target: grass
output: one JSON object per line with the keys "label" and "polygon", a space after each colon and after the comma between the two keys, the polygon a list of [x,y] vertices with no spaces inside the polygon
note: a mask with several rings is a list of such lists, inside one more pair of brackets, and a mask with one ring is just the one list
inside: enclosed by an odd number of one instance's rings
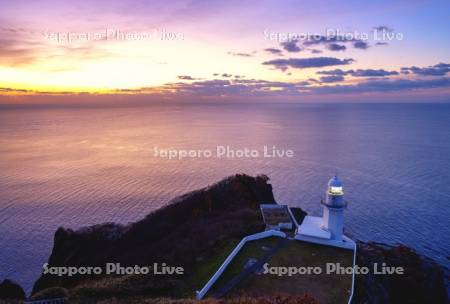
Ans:
{"label": "grass", "polygon": [[196,290],[200,290],[208,281],[211,277],[217,270],[227,257],[240,241],[240,239],[231,239],[221,246],[217,248],[216,254],[204,260],[197,262],[198,266],[194,272],[188,285],[185,292],[186,296],[194,296]]}
{"label": "grass", "polygon": [[281,250],[268,262],[270,267],[275,266],[296,267],[317,266],[323,269],[323,274],[306,274],[302,275],[298,274],[291,276],[280,276],[269,274],[253,274],[245,280],[230,292],[229,296],[234,297],[244,293],[253,296],[260,296],[278,294],[283,294],[300,295],[305,293],[309,293],[321,303],[347,303],[350,295],[352,276],[350,275],[326,274],[326,263],[340,263],[342,267],[352,266],[353,260],[353,251],[296,241],[291,241],[289,245]]}
{"label": "grass", "polygon": [[[97,304],[319,304],[316,300],[309,295],[296,296],[276,295],[277,296],[270,297],[256,298],[242,297],[231,299],[222,299],[218,300],[210,298],[201,301],[192,299],[157,298],[143,297],[112,298],[104,299],[94,303]],[[70,304],[90,304],[83,301],[72,301],[71,299]],[[1,300],[0,304],[3,304]],[[10,304],[9,302],[4,304]]]}
{"label": "grass", "polygon": [[[263,239],[247,242],[237,255],[228,266],[224,272],[212,287],[208,293],[210,295],[222,288],[225,284],[235,276],[242,272],[247,261],[251,258],[258,258],[264,255],[267,251],[262,249],[265,247],[273,247],[279,242],[280,238],[278,237],[270,237]],[[232,249],[225,255],[227,256],[231,253]],[[215,271],[219,268],[217,267]]]}

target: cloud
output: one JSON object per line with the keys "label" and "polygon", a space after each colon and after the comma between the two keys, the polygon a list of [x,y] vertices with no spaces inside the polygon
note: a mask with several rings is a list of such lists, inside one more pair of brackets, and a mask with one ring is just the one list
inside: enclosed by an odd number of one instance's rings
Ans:
{"label": "cloud", "polygon": [[182,83],[168,84],[159,90],[166,90],[170,92],[174,91],[178,94],[186,95],[205,96],[223,96],[263,96],[277,94],[284,94],[293,95],[297,94],[302,90],[309,86],[310,82],[306,81],[292,82],[281,82],[252,79],[214,79],[210,80],[198,81],[190,83]]}
{"label": "cloud", "polygon": [[[225,73],[214,73],[213,76],[216,77],[230,78],[233,77],[233,74]],[[240,77],[242,77],[238,75],[234,76],[237,77],[235,76]]]}
{"label": "cloud", "polygon": [[333,69],[335,70],[324,71],[320,71],[316,72],[316,74],[325,75],[348,75],[347,71],[344,71],[340,69]]}
{"label": "cloud", "polygon": [[253,55],[249,53],[239,52],[228,52],[229,55],[241,57],[252,57]]}
{"label": "cloud", "polygon": [[[306,81],[291,82],[271,81],[256,79],[216,79],[187,82],[168,83],[159,87],[144,87],[136,89],[122,89],[114,90],[111,95],[126,95],[148,96],[147,101],[154,96],[158,96],[157,100],[177,98],[196,98],[209,97],[213,98],[240,97],[280,97],[278,98],[317,96],[324,94],[339,94],[359,96],[363,93],[381,93],[437,89],[450,89],[450,77],[427,79],[369,79],[363,82],[347,84],[346,83],[329,85],[325,84],[343,81],[344,76],[324,76],[320,80],[310,79]],[[100,100],[105,95],[109,101],[108,94],[92,94],[84,92],[55,92],[33,91],[5,87],[0,89],[0,98],[11,95],[20,94],[28,96],[40,95],[45,96],[56,95],[72,96],[99,96]],[[446,91],[440,90],[441,94]]]}
{"label": "cloud", "polygon": [[348,43],[352,43],[353,47],[359,49],[366,49],[370,46],[368,43],[359,39],[354,38],[341,35],[334,35],[330,36],[312,36],[307,40],[302,43],[306,46],[317,45],[326,45],[329,50],[334,51],[339,51],[347,49],[344,44]]}
{"label": "cloud", "polygon": [[304,41],[303,44],[308,46],[313,45],[325,44],[332,43],[344,43],[351,42],[355,41],[355,39],[344,36],[336,35],[332,35],[328,36],[312,36],[307,39],[309,40]]}
{"label": "cloud", "polygon": [[367,43],[363,41],[356,41],[353,43],[353,47],[358,49],[362,49],[365,50],[369,48],[369,47],[368,43]]}
{"label": "cloud", "polygon": [[342,65],[346,65],[351,64],[355,60],[350,58],[346,59],[340,59],[332,57],[314,57],[310,58],[300,58],[278,59],[263,62],[262,65],[272,65],[276,68],[284,71],[288,69],[289,67],[299,69],[320,67]]}
{"label": "cloud", "polygon": [[[45,63],[45,69],[48,71],[64,71],[78,68],[77,66],[69,63],[71,59],[94,60],[115,55],[99,46],[92,42],[87,42],[82,45],[68,44],[59,44],[46,38],[46,34],[28,29],[19,27],[15,28],[3,27],[0,26],[0,65],[14,67],[37,63]],[[58,69],[49,67],[53,65],[47,63],[58,61]]]}
{"label": "cloud", "polygon": [[377,92],[381,93],[386,92],[413,90],[422,89],[445,88],[450,88],[450,78],[444,77],[445,78],[433,79],[415,79],[417,80],[409,79],[400,79],[390,80],[386,79],[378,80],[371,80],[355,84],[349,84],[329,86],[321,86],[312,88],[309,92],[322,93],[360,93]]}
{"label": "cloud", "polygon": [[6,87],[0,87],[0,93],[4,92],[5,93],[24,93],[31,92],[31,91],[24,89],[18,89]]}
{"label": "cloud", "polygon": [[300,52],[301,50],[301,48],[297,46],[298,41],[296,40],[291,40],[289,41],[285,41],[280,43],[280,44],[284,50],[285,50],[288,52]]}
{"label": "cloud", "polygon": [[176,77],[181,80],[199,80],[199,78],[195,78],[191,76],[187,75],[180,75]]}
{"label": "cloud", "polygon": [[318,80],[313,78],[309,78],[308,81],[313,83],[317,83],[316,84],[321,82]]}
{"label": "cloud", "polygon": [[400,74],[396,71],[387,71],[383,69],[364,69],[350,70],[344,71],[340,69],[334,69],[336,70],[324,71],[318,71],[317,74],[322,75],[328,75],[339,76],[350,75],[354,77],[384,77],[393,75],[397,75]]}
{"label": "cloud", "polygon": [[401,72],[404,74],[413,73],[417,75],[428,76],[443,76],[450,72],[450,64],[446,63],[440,63],[435,65],[427,67],[420,68],[415,66],[409,67],[405,67],[401,68]]}
{"label": "cloud", "polygon": [[[6,93],[6,94],[10,93],[13,95],[74,95],[91,94],[91,93],[86,92],[61,91],[47,91],[37,90],[23,89],[7,87],[0,87],[0,95],[5,95],[1,93]],[[95,93],[92,93],[93,94],[91,95],[95,95]]]}
{"label": "cloud", "polygon": [[391,32],[395,31],[391,28],[385,25],[381,25],[379,26],[374,27],[372,28],[376,31],[383,32]]}
{"label": "cloud", "polygon": [[282,54],[282,50],[275,48],[268,48],[264,49],[265,52],[276,55],[280,55]]}
{"label": "cloud", "polygon": [[370,79],[358,83],[325,85],[329,83],[339,82],[344,80],[344,76],[340,75],[333,75],[321,77],[319,86],[318,80],[310,79],[308,81],[288,82],[282,82],[253,79],[218,79],[199,81],[188,83],[182,83],[168,84],[164,87],[157,90],[161,91],[175,92],[175,94],[216,97],[238,96],[308,96],[318,94],[348,94],[371,93],[379,93],[409,91],[427,89],[450,88],[450,78],[446,77],[437,79],[395,79],[393,80],[385,78],[379,79]]}
{"label": "cloud", "polygon": [[18,66],[28,64],[33,62],[37,60],[44,49],[44,45],[40,43],[34,42],[30,39],[29,34],[25,32],[11,32],[11,29],[5,28],[0,28],[0,65],[14,66]]}
{"label": "cloud", "polygon": [[339,44],[335,43],[332,43],[327,45],[327,49],[333,51],[341,51],[346,50],[346,46],[344,45]]}
{"label": "cloud", "polygon": [[338,75],[333,75],[329,76],[324,76],[320,77],[320,81],[324,83],[330,83],[342,81],[344,80],[344,76]]}
{"label": "cloud", "polygon": [[354,76],[355,77],[382,77],[394,75],[398,75],[399,73],[396,71],[387,71],[383,69],[357,69],[359,70],[351,71],[350,75]]}

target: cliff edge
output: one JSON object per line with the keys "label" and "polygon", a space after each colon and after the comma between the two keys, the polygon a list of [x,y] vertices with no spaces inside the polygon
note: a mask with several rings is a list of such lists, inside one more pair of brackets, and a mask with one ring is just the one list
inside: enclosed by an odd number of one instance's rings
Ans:
{"label": "cliff edge", "polygon": [[[149,214],[144,219],[127,226],[110,223],[88,227],[75,231],[70,229],[60,228],[55,232],[53,249],[48,262],[50,266],[97,266],[104,267],[105,263],[119,263],[124,266],[147,265],[164,262],[170,265],[182,265],[185,270],[184,278],[172,278],[164,276],[143,278],[130,278],[133,282],[131,290],[124,288],[125,283],[119,283],[120,287],[116,287],[114,282],[109,282],[112,291],[120,295],[136,294],[142,292],[164,296],[177,296],[183,293],[189,276],[193,274],[196,264],[210,254],[216,246],[221,246],[227,242],[265,229],[259,210],[260,202],[275,203],[271,187],[266,176],[253,177],[245,175],[236,175],[227,178],[211,186],[178,197],[165,207]],[[44,273],[34,285],[32,295],[46,288],[57,286],[71,288],[79,284],[99,279],[99,276],[84,276],[61,277]],[[109,293],[109,288],[105,288],[105,293]]]}
{"label": "cliff edge", "polygon": [[[150,303],[163,297],[167,303],[181,301],[195,302],[193,291],[200,288],[241,238],[247,235],[262,231],[265,227],[259,209],[260,202],[276,204],[268,177],[263,175],[255,177],[241,174],[232,176],[210,186],[181,196],[170,202],[167,206],[149,214],[143,220],[127,225],[121,225],[110,223],[83,228],[76,231],[70,229],[60,228],[55,233],[53,249],[48,262],[50,266],[95,266],[104,267],[106,263],[119,263],[123,266],[148,265],[155,263],[163,263],[183,266],[185,273],[181,276],[117,275],[89,275],[61,276],[42,274],[33,287],[33,295],[40,294],[51,288],[63,288],[68,290],[71,301],[75,303],[94,302],[101,299],[106,303],[127,303],[131,301]],[[444,304],[448,302],[443,272],[439,265],[428,259],[420,256],[410,248],[403,246],[388,246],[383,244],[358,242],[357,265],[373,268],[374,263],[405,267],[405,275],[399,276],[369,275],[357,275],[353,303],[429,303]],[[280,295],[283,303],[316,303],[314,299],[305,294],[301,301],[288,295]],[[306,213],[299,208],[295,212],[302,216]]]}

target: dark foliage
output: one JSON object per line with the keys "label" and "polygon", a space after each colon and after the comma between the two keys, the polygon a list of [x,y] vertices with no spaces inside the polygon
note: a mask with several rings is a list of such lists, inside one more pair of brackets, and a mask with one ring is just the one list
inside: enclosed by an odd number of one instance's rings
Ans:
{"label": "dark foliage", "polygon": [[[192,272],[197,258],[208,256],[215,245],[234,238],[241,238],[248,234],[258,232],[265,228],[259,210],[259,202],[274,202],[271,186],[266,176],[251,177],[246,175],[235,175],[211,186],[182,196],[174,200],[169,205],[150,214],[142,220],[127,226],[108,224],[94,226],[75,231],[62,228],[58,229],[55,235],[53,251],[48,263],[52,266],[99,266],[103,268],[106,262],[117,262],[124,266],[151,265],[155,262],[183,266],[185,273],[182,277],[160,276],[134,277],[132,286],[119,288],[105,288],[105,293],[117,294],[121,296],[141,294],[151,294],[155,296],[176,296]],[[86,285],[92,280],[102,279],[98,276],[89,277],[85,276],[61,277],[46,274],[42,276],[34,285],[33,294],[43,289],[54,286],[61,286],[71,288],[82,283]]]}
{"label": "dark foliage", "polygon": [[60,287],[52,287],[45,289],[35,294],[31,297],[31,300],[40,300],[49,299],[66,298],[68,297],[68,293],[67,289]]}
{"label": "dark foliage", "polygon": [[8,299],[9,300],[24,300],[25,298],[25,294],[21,286],[18,284],[8,279],[5,279],[4,281],[0,283],[0,299],[4,300]]}
{"label": "dark foliage", "polygon": [[[86,299],[94,299],[110,303],[132,303],[131,299],[138,299],[136,303],[193,303],[198,301],[186,298],[186,290],[193,291],[189,283],[199,261],[212,257],[215,249],[220,248],[229,242],[265,229],[259,210],[259,203],[275,202],[267,176],[252,177],[245,175],[235,175],[211,186],[182,196],[174,200],[169,205],[150,214],[141,221],[125,226],[110,223],[86,228],[77,231],[61,228],[55,233],[54,246],[49,262],[51,266],[99,266],[103,268],[106,262],[120,262],[123,266],[150,265],[157,261],[185,267],[185,275],[177,277],[171,276],[127,276],[63,277],[44,275],[34,284],[33,294],[50,287],[61,286],[69,289],[71,301],[75,303],[86,303]],[[372,243],[358,243],[357,265],[372,268],[374,263],[380,264],[384,262],[389,266],[401,266],[405,268],[405,275],[370,275],[357,276],[356,286],[353,303],[366,303],[370,304],[387,303],[447,303],[447,297],[442,270],[437,264],[416,254],[413,250],[404,246],[389,247],[385,245]],[[287,296],[274,299],[263,298],[229,299],[229,303],[311,303],[315,303],[313,299]],[[306,213],[299,208],[291,208],[296,219],[300,225]],[[209,299],[206,303],[226,303],[221,300]]]}
{"label": "dark foliage", "polygon": [[355,296],[353,303],[363,303],[374,304],[395,303],[418,304],[424,303],[443,304],[447,304],[447,293],[445,285],[443,272],[439,265],[432,261],[418,255],[415,251],[408,247],[401,245],[391,247],[383,244],[373,243],[358,243],[357,265],[363,267],[367,267],[373,271],[373,266],[376,262],[380,267],[383,262],[388,266],[397,267],[404,267],[404,275],[387,275],[375,274],[371,271],[370,275],[356,275]]}

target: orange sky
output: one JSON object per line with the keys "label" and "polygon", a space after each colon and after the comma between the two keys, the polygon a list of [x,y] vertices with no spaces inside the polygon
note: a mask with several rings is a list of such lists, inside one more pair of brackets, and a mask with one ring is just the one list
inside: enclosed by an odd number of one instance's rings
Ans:
{"label": "orange sky", "polygon": [[[447,94],[449,83],[447,76],[450,49],[446,25],[449,5],[445,1],[427,2],[398,2],[392,5],[329,2],[312,4],[308,3],[268,1],[237,3],[177,1],[172,3],[136,1],[112,1],[61,3],[57,1],[16,1],[8,0],[3,2],[0,20],[0,96],[71,92],[114,93],[170,93],[177,91],[208,96],[235,95],[239,96],[280,93],[290,96],[294,95],[342,93],[353,94],[418,90],[431,90],[433,94]],[[297,38],[286,40],[286,35],[322,35],[327,41]],[[345,38],[333,40],[333,32]],[[333,75],[330,71],[340,70]]]}

